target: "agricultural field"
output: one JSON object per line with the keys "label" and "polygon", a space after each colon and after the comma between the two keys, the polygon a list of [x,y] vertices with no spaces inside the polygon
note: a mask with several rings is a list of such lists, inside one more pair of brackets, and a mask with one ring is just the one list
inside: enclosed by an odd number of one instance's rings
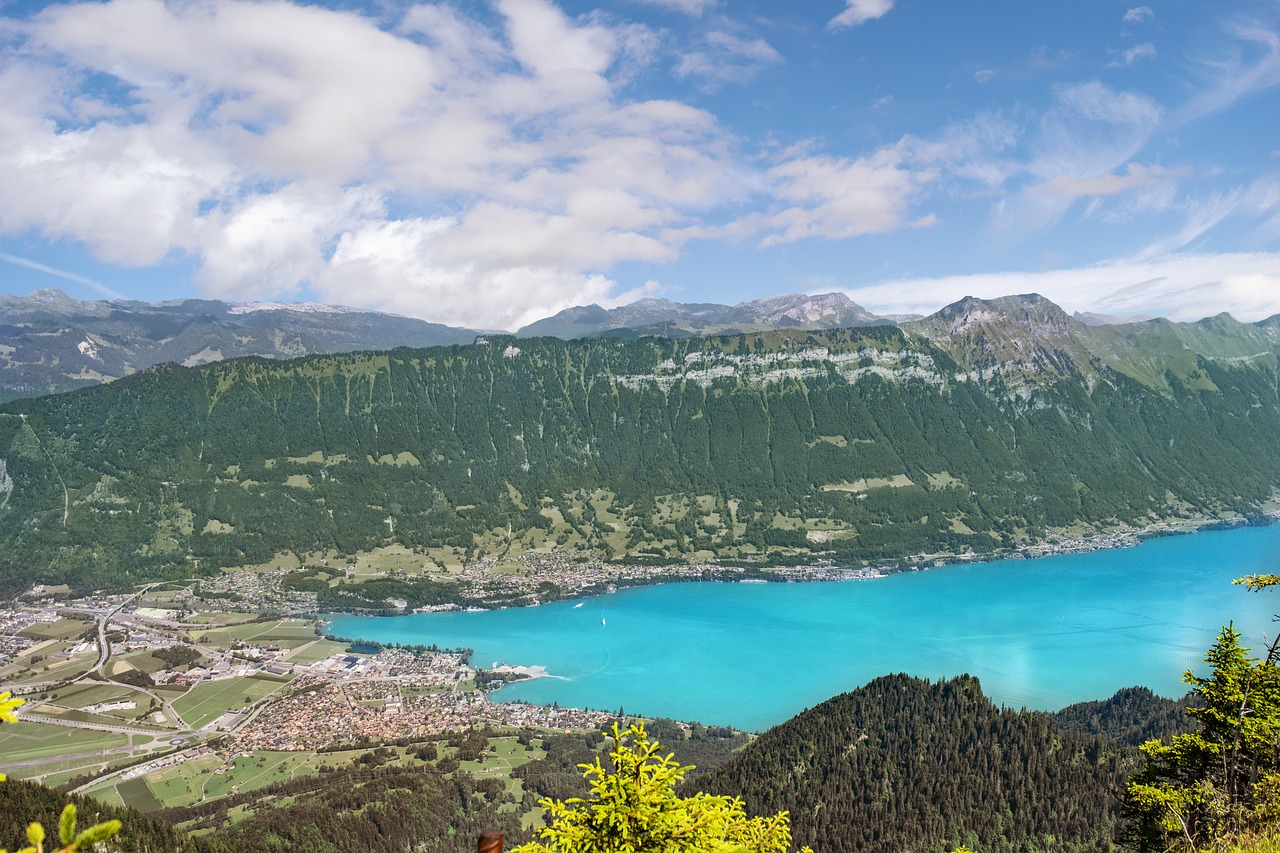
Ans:
{"label": "agricultural field", "polygon": [[95,627],[93,622],[77,619],[62,618],[55,622],[49,623],[38,622],[27,627],[19,635],[36,639],[47,639],[68,640],[79,637]]}
{"label": "agricultural field", "polygon": [[202,728],[229,711],[241,708],[284,686],[288,681],[253,677],[248,677],[201,683],[173,702],[174,707],[191,728]]}
{"label": "agricultural field", "polygon": [[270,621],[256,621],[220,626],[209,626],[192,633],[197,642],[204,645],[228,646],[238,642],[278,646],[282,648],[294,648],[317,639],[315,629],[309,622],[301,620],[274,620]]}
{"label": "agricultural field", "polygon": [[308,664],[323,660],[334,654],[345,652],[347,643],[340,643],[319,639],[296,648],[284,656],[288,662],[298,664]]}

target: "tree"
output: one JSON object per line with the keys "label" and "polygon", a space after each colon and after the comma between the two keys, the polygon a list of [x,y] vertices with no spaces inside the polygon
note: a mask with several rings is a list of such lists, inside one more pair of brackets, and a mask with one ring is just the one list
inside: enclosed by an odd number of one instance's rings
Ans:
{"label": "tree", "polygon": [[579,764],[592,789],[592,796],[559,801],[548,798],[541,801],[550,824],[536,832],[541,840],[515,848],[514,853],[705,853],[727,853],[744,850],[753,853],[784,853],[791,843],[789,815],[784,811],[769,817],[748,817],[740,798],[699,793],[687,798],[678,797],[674,788],[691,766],[680,766],[671,753],[663,755],[660,743],[650,740],[641,723],[622,731],[616,723],[612,726],[611,771],[606,770],[598,757],[593,764]]}
{"label": "tree", "polygon": [[[1201,725],[1199,731],[1174,737],[1168,744],[1153,739],[1142,746],[1149,763],[1128,785],[1126,808],[1130,815],[1129,842],[1142,851],[1183,847],[1195,850],[1237,843],[1276,825],[1280,812],[1280,636],[1270,644],[1261,659],[1250,657],[1233,625],[1225,626],[1204,659],[1213,669],[1207,677],[1198,677],[1188,670],[1183,679],[1202,704],[1186,712]],[[1253,591],[1280,584],[1280,575],[1257,575],[1239,580]]]}

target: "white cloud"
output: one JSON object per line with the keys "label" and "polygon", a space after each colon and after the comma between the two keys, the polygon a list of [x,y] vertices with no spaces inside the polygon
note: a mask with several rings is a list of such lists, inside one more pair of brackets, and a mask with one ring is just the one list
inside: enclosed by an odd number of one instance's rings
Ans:
{"label": "white cloud", "polygon": [[1229,31],[1234,41],[1215,55],[1202,58],[1201,65],[1205,78],[1198,93],[1171,116],[1170,123],[1175,127],[1202,119],[1206,116],[1226,110],[1260,93],[1280,86],[1280,33],[1261,26],[1235,26]]}
{"label": "white cloud", "polygon": [[968,294],[987,299],[1015,293],[1039,293],[1067,310],[1126,316],[1150,314],[1182,321],[1196,320],[1225,311],[1248,323],[1280,313],[1280,252],[1228,254],[1176,254],[1147,259],[1118,260],[1087,267],[1037,272],[1009,272],[891,280],[846,290],[850,297],[874,312],[884,314],[907,313],[930,314]]}
{"label": "white cloud", "polygon": [[766,233],[760,244],[765,247],[811,238],[844,239],[871,233],[886,233],[911,224],[926,226],[935,221],[928,217],[909,223],[908,214],[911,203],[918,197],[923,187],[938,176],[935,170],[913,166],[909,144],[899,143],[854,160],[824,156],[810,156],[787,161],[769,170],[768,176],[774,185],[774,198],[790,207],[767,215],[747,217],[738,224]]}
{"label": "white cloud", "polygon": [[[683,238],[671,236],[707,211],[740,198],[745,190],[731,139],[708,112],[675,101],[625,99],[619,81],[649,59],[655,37],[641,26],[572,18],[546,0],[498,0],[498,25],[491,28],[444,5],[414,5],[391,30],[361,15],[284,2],[114,0],[50,7],[27,21],[4,22],[18,49],[0,56],[0,230],[82,241],[98,258],[126,265],[152,265],[174,252],[190,255],[207,294],[243,298],[290,296],[310,287],[328,299],[494,328],[577,302],[609,300],[616,286],[604,273],[619,262],[673,259]],[[748,62],[778,61],[766,42],[718,35],[710,42]]]}
{"label": "white cloud", "polygon": [[1139,93],[1114,90],[1097,81],[1062,87],[1058,91],[1058,100],[1062,110],[1086,120],[1120,126],[1151,127],[1159,120],[1163,111],[1153,99]]}
{"label": "white cloud", "polygon": [[1006,164],[1008,180],[994,222],[996,232],[1006,239],[1021,238],[1038,233],[1059,221],[1078,198],[1113,194],[1087,190],[1122,189],[1126,180],[1136,184],[1156,177],[1144,167],[1126,177],[1117,178],[1114,172],[1129,163],[1146,145],[1165,114],[1159,105],[1140,93],[1114,90],[1096,81],[1058,88],[1056,103],[1042,115],[1028,135],[1025,155],[1017,164]]}
{"label": "white cloud", "polygon": [[1147,21],[1153,20],[1155,16],[1154,11],[1148,6],[1139,6],[1128,9],[1123,16],[1124,23],[1141,23]]}
{"label": "white cloud", "polygon": [[90,287],[107,299],[124,299],[124,296],[96,280],[68,271],[49,266],[29,259],[0,252],[0,261],[32,270]]}
{"label": "white cloud", "polygon": [[872,20],[880,18],[886,14],[893,8],[894,0],[846,0],[847,6],[842,12],[828,22],[827,26],[831,29],[841,29],[855,27]]}
{"label": "white cloud", "polygon": [[1132,65],[1136,62],[1146,59],[1155,59],[1157,56],[1157,50],[1153,44],[1147,43],[1143,43],[1134,46],[1124,51],[1119,60],[1108,64],[1108,67],[1126,67]]}
{"label": "white cloud", "polygon": [[686,51],[675,68],[678,76],[696,76],[717,84],[729,82],[745,83],[763,67],[781,61],[782,57],[768,42],[760,38],[748,39],[719,30],[713,30],[702,39],[698,48]]}
{"label": "white cloud", "polygon": [[1087,178],[1074,178],[1063,175],[1056,176],[1034,188],[1035,192],[1045,195],[1073,198],[1096,196],[1109,196],[1134,190],[1151,188],[1167,182],[1173,182],[1190,176],[1190,169],[1169,169],[1156,165],[1147,166],[1130,162],[1123,175],[1111,173]]}
{"label": "white cloud", "polygon": [[636,0],[645,4],[669,9],[687,14],[696,17],[700,17],[706,12],[718,5],[718,0]]}

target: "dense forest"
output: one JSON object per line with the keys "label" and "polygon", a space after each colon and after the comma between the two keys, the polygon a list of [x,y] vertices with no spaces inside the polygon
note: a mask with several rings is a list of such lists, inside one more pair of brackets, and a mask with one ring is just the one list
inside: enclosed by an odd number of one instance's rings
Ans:
{"label": "dense forest", "polygon": [[1119,826],[1124,780],[1143,763],[1135,746],[1108,739],[1106,731],[1136,728],[1183,732],[1189,724],[1176,704],[1140,690],[1122,691],[1109,701],[1068,708],[1057,717],[1072,722],[1073,732],[1059,728],[1049,714],[998,708],[983,695],[976,679],[963,677],[933,683],[902,675],[880,677],[863,688],[835,697],[764,733],[732,760],[693,784],[712,793],[741,793],[751,814],[790,811],[795,842],[829,853],[854,850],[863,853],[945,853],[962,844],[985,853],[1109,850]]}
{"label": "dense forest", "polygon": [[111,849],[120,853],[191,853],[194,849],[187,835],[160,818],[131,809],[104,804],[84,796],[68,795],[32,782],[10,779],[2,783],[3,806],[0,810],[0,849],[18,849],[24,845],[26,827],[32,822],[41,822],[48,828],[68,803],[76,804],[80,826],[111,820],[120,820],[123,825],[121,832],[111,842]]}
{"label": "dense forest", "polygon": [[1256,326],[1161,324],[1124,337],[1075,326],[1039,303],[1019,303],[994,319],[989,304],[909,333],[896,327],[635,341],[496,338],[469,346],[305,358],[284,363],[247,359],[190,368],[164,366],[104,386],[0,406],[0,576],[98,586],[198,574],[266,560],[283,551],[348,555],[392,543],[455,564],[550,546],[609,559],[730,561],[764,564],[813,561],[907,563],[942,554],[993,554],[1075,525],[1147,524],[1154,519],[1226,513],[1255,516],[1280,482],[1280,409],[1274,351],[1237,356],[1270,340]]}

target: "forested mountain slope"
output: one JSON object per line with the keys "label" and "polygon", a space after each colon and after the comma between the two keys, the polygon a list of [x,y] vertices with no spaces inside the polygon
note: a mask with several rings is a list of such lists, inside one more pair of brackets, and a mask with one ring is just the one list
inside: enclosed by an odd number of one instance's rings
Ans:
{"label": "forested mountain slope", "polygon": [[165,365],[101,387],[0,406],[0,573],[90,585],[192,573],[264,560],[281,551],[350,553],[396,543],[443,563],[553,546],[617,558],[785,561],[913,561],[942,553],[992,553],[1076,524],[1146,523],[1180,514],[1256,513],[1280,483],[1280,410],[1273,331],[1230,321],[1087,328],[1036,296],[991,302],[968,300],[904,330],[896,327],[635,341],[490,338],[480,345],[311,357],[285,362],[245,359],[187,368]]}
{"label": "forested mountain slope", "polygon": [[1042,713],[999,709],[984,697],[975,678],[965,677],[932,683],[898,674],[879,678],[862,688],[837,696],[764,733],[731,761],[696,781],[701,791],[741,794],[751,814],[768,814],[784,808],[790,812],[795,842],[829,853],[901,853],[944,853],[962,844],[985,853],[1110,850],[1117,825],[1124,778],[1141,764],[1137,750],[1094,735],[1063,733]]}

